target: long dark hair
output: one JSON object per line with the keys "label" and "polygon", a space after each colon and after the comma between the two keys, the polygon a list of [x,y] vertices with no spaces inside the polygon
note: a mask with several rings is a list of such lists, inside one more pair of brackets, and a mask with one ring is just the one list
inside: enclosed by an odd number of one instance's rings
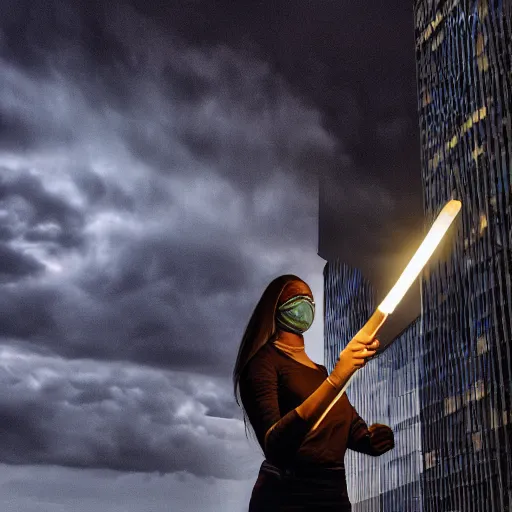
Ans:
{"label": "long dark hair", "polygon": [[274,338],[276,333],[275,314],[279,298],[284,288],[289,282],[296,281],[302,282],[304,281],[295,275],[287,274],[275,278],[266,288],[256,306],[249,320],[241,341],[233,371],[233,379],[234,393],[236,402],[242,409],[246,435],[247,433],[248,420],[245,409],[240,399],[239,388],[239,382],[242,373],[247,364],[256,353],[269,341]]}

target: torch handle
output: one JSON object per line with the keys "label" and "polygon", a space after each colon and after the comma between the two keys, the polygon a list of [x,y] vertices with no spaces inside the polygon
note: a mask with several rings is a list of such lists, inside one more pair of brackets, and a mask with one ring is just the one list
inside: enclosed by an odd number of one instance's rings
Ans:
{"label": "torch handle", "polygon": [[386,319],[388,315],[384,313],[377,308],[373,314],[360,330],[357,334],[361,334],[363,333],[370,337],[374,337],[382,326]]}
{"label": "torch handle", "polygon": [[[373,337],[375,336],[387,318],[388,314],[384,313],[377,308],[374,313],[356,335],[363,333],[368,336]],[[344,393],[355,375],[356,371],[351,376],[321,416],[317,421],[312,428],[312,432],[317,428],[331,409]]]}

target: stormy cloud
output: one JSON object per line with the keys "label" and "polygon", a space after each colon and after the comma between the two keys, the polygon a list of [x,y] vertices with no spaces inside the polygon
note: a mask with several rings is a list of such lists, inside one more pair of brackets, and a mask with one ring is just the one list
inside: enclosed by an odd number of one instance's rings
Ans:
{"label": "stormy cloud", "polygon": [[[233,399],[230,376],[240,338],[253,307],[268,282],[281,273],[295,273],[306,279],[321,304],[323,260],[317,255],[319,238],[330,241],[331,254],[358,259],[392,277],[391,259],[404,258],[398,247],[417,224],[415,185],[406,185],[416,166],[414,56],[407,60],[403,34],[409,31],[412,46],[412,13],[397,4],[383,9],[328,2],[320,8],[302,0],[292,10],[286,2],[96,2],[52,0],[45,2],[6,2],[0,28],[0,379],[4,391],[0,397],[0,501],[2,510],[169,510],[245,510],[262,455],[255,443],[246,439],[241,414]],[[305,340],[309,355],[320,363],[322,357],[322,310]],[[319,193],[323,191],[323,229],[318,233]],[[401,228],[384,237],[390,219]],[[411,214],[401,223],[404,205]]]}

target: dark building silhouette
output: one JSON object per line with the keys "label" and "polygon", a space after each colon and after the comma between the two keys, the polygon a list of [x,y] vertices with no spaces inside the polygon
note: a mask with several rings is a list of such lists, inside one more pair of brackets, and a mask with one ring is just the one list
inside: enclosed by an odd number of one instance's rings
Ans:
{"label": "dark building silhouette", "polygon": [[[415,0],[417,80],[425,227],[429,226],[449,199],[461,199],[462,212],[421,277],[421,317],[404,330],[354,380],[346,393],[367,422],[386,422],[396,431],[396,449],[377,459],[348,452],[346,460],[348,481],[354,512],[392,511],[459,512],[512,512],[512,82],[512,0]],[[335,262],[325,265],[325,365],[331,369],[341,349],[366,321],[376,305],[372,288],[360,272]],[[318,253],[331,262],[336,256],[335,243],[323,235]]]}
{"label": "dark building silhouette", "polygon": [[512,502],[512,379],[512,286],[511,282],[512,244],[511,176],[512,172],[512,31],[511,0],[416,0],[415,5],[416,49],[423,189],[426,221],[429,225],[449,198],[461,199],[463,207],[458,221],[436,259],[424,272],[422,281],[423,347],[421,382],[421,421],[424,456],[423,488],[425,512],[503,512],[511,510]]}

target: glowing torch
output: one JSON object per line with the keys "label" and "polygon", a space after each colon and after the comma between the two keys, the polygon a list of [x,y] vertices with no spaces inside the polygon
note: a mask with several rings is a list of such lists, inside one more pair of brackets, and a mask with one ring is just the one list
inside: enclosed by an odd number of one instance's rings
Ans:
{"label": "glowing torch", "polygon": [[[367,322],[361,329],[358,334],[364,333],[366,336],[374,337],[382,326],[389,314],[391,314],[415,280],[437,247],[460,210],[461,208],[461,202],[456,200],[451,200],[444,207],[440,213],[420,246],[391,290]],[[354,373],[319,419],[314,425],[312,430],[315,430],[333,406],[339,400],[346,390],[355,374]]]}

